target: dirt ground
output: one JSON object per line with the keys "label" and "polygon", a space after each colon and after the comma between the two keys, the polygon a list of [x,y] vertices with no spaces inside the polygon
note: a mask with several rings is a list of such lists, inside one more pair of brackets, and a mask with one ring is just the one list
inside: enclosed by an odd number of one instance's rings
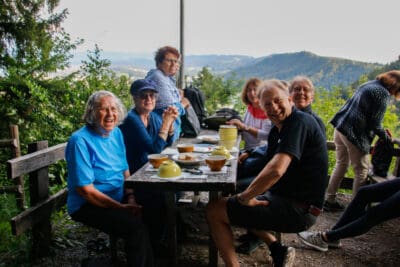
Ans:
{"label": "dirt ground", "polygon": [[[377,226],[362,236],[342,240],[342,249],[331,249],[327,252],[319,252],[308,248],[300,242],[295,234],[282,234],[283,243],[296,249],[295,266],[400,266],[400,260],[400,218],[397,218]],[[108,236],[73,222],[66,218],[66,221],[54,226],[54,244],[52,250],[52,256],[33,262],[31,266],[39,267],[46,266],[111,266],[109,258],[109,252],[107,248],[91,255],[88,261],[89,252],[86,246],[88,241],[101,237],[108,241]],[[204,216],[204,205],[207,196],[203,196],[197,208],[187,204],[179,208],[183,211],[184,220],[189,225],[188,236],[180,248],[179,267],[193,267],[208,266],[208,228]],[[241,266],[272,266],[267,246],[263,245],[250,255],[239,255]],[[324,212],[318,219],[317,223],[310,230],[326,230],[335,223],[341,212],[331,213]],[[341,195],[339,199],[347,204],[351,198],[347,195]],[[121,260],[117,266],[124,266],[122,247],[119,253]],[[243,233],[244,229],[234,228],[235,237]],[[218,266],[224,266],[220,258]]]}

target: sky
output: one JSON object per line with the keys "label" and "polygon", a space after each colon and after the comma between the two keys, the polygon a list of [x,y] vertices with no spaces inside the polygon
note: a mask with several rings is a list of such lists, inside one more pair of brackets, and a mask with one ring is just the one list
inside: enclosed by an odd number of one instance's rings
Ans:
{"label": "sky", "polygon": [[[259,57],[280,53],[307,51],[323,56],[344,58],[366,62],[387,63],[397,60],[400,54],[400,0],[225,0],[182,0],[184,4],[184,55],[203,55],[208,54],[231,55],[245,55]],[[179,49],[180,43],[180,0],[60,0],[59,10],[66,8],[70,11],[62,26],[74,38],[84,38],[85,42],[77,51],[93,50],[95,43],[104,51],[142,53],[152,56],[160,46],[171,45]]]}

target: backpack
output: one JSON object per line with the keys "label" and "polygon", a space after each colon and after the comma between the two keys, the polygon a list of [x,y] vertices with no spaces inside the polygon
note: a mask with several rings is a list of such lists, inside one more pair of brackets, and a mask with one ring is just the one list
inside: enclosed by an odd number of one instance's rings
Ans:
{"label": "backpack", "polygon": [[[375,145],[372,150],[371,155],[371,161],[373,169],[373,174],[382,177],[387,177],[387,173],[389,169],[392,158],[394,154],[394,146],[390,139],[387,140],[380,138],[376,141]],[[390,132],[387,130],[388,135],[391,136]]]}
{"label": "backpack", "polygon": [[206,118],[205,103],[205,96],[203,92],[197,88],[192,85],[191,86],[184,89],[184,96],[190,100],[191,106],[192,106],[201,126],[202,126],[205,118]]}
{"label": "backpack", "polygon": [[185,110],[185,114],[181,116],[181,136],[184,137],[195,137],[199,134],[201,129],[199,121],[197,116],[194,110],[190,104]]}
{"label": "backpack", "polygon": [[238,119],[242,121],[242,119],[238,111],[235,110],[230,108],[224,108],[217,110],[215,114],[206,118],[204,121],[206,128],[214,130],[218,130],[220,125],[226,124],[227,121],[233,119]]}

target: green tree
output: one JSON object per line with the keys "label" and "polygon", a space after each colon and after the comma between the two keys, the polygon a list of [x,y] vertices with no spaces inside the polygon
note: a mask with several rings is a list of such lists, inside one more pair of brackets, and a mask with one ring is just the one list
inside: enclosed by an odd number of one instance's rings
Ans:
{"label": "green tree", "polygon": [[50,78],[56,71],[61,70],[68,66],[72,51],[82,40],[72,42],[69,36],[60,25],[67,15],[66,9],[59,13],[55,13],[55,9],[59,2],[58,0],[38,0],[34,1],[24,0],[0,0],[0,114],[2,118],[0,125],[1,132],[4,133],[10,123],[19,125],[23,147],[28,142],[44,139],[60,142],[56,134],[63,131],[65,125],[58,107],[64,103],[64,92],[68,90],[69,81],[72,79],[73,75],[61,78]]}
{"label": "green tree", "polygon": [[217,110],[223,107],[228,107],[243,110],[243,106],[241,105],[241,101],[239,96],[243,85],[243,80],[236,80],[235,77],[229,78],[225,80],[219,76],[215,76],[208,70],[209,69],[205,67],[198,73],[198,77],[194,78],[193,85],[199,88],[204,92],[206,99],[205,105],[208,114],[213,114]]}

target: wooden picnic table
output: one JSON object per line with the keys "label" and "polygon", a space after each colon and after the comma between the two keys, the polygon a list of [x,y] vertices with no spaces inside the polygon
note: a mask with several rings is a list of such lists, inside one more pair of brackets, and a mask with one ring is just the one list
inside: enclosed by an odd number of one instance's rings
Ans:
{"label": "wooden picnic table", "polygon": [[[204,178],[183,178],[175,180],[161,179],[155,179],[154,176],[157,173],[149,171],[149,163],[147,163],[130,177],[126,179],[125,184],[126,187],[161,190],[166,192],[167,206],[167,211],[168,247],[170,248],[171,262],[171,266],[177,266],[177,246],[176,223],[176,192],[185,191],[195,191],[193,192],[205,191],[209,193],[209,201],[216,200],[221,192],[235,192],[236,184],[237,157],[239,152],[240,136],[237,142],[237,146],[232,153],[233,157],[225,173],[209,174]],[[209,241],[209,266],[217,266],[218,260],[217,250],[210,236]],[[202,140],[195,138],[180,138],[171,148],[175,148],[177,144],[188,143],[202,143]],[[216,135],[217,131],[203,130],[199,136],[210,135]],[[202,164],[205,165],[204,161]]]}

